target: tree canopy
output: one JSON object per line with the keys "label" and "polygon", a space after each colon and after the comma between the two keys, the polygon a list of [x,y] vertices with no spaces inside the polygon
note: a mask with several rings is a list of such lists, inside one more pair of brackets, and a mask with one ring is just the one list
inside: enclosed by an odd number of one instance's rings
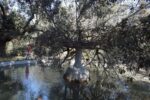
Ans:
{"label": "tree canopy", "polygon": [[[149,20],[149,0],[133,0],[135,1],[127,0],[43,0],[7,0],[5,1],[1,1],[0,4],[1,11],[0,32],[1,37],[0,40],[4,42],[9,41],[13,38],[26,35],[30,35],[34,33],[38,34],[36,39],[35,48],[36,46],[35,53],[38,55],[54,56],[57,57],[64,54],[64,52],[68,52],[63,57],[62,63],[67,59],[72,59],[75,54],[75,49],[82,49],[84,54],[88,56],[84,58],[92,60],[94,58],[97,62],[101,62],[99,58],[103,57],[105,61],[103,61],[109,65],[117,64],[120,61],[125,64],[134,65],[135,63],[144,62],[148,66],[149,58],[150,45]],[[1,45],[1,49],[5,47]]]}
{"label": "tree canopy", "polygon": [[[29,36],[35,32],[43,31],[38,28],[37,28],[40,18],[41,20],[44,15],[46,18],[46,14],[49,14],[49,16],[53,16],[54,13],[57,13],[56,9],[57,11],[58,2],[57,2],[54,0],[41,1],[33,0],[2,0],[4,1],[0,1],[0,11],[1,9],[0,18],[0,33],[1,37],[0,38],[1,44],[0,49],[1,47],[1,56],[4,56],[5,54],[5,48],[6,42],[7,42],[15,38],[27,36]],[[54,5],[54,7],[53,8],[48,8],[52,5]],[[50,13],[46,10],[50,9]],[[39,16],[41,17],[38,17]]]}
{"label": "tree canopy", "polygon": [[136,1],[129,3],[122,1],[117,0],[113,1],[105,0],[73,0],[71,1],[63,1],[59,8],[59,12],[51,18],[49,17],[52,22],[52,26],[37,38],[37,47],[43,49],[40,49],[41,54],[46,54],[46,48],[49,48],[49,53],[55,55],[59,54],[65,51],[69,52],[68,53],[65,58],[69,57],[74,56],[74,49],[79,48],[86,50],[86,49],[95,51],[95,54],[91,55],[97,55],[97,62],[98,60],[98,56],[101,52],[99,51],[103,50],[108,55],[103,55],[107,60],[109,64],[115,64],[119,62],[117,61],[122,61],[122,63],[131,65],[137,63],[139,63],[142,58],[144,62],[147,62],[149,55],[149,29],[148,20],[149,12],[148,14],[149,6],[149,2]]}

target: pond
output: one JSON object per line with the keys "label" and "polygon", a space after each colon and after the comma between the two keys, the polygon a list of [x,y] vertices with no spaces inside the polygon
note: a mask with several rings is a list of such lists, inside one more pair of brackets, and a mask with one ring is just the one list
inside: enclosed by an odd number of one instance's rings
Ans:
{"label": "pond", "polygon": [[[53,69],[49,68],[51,67],[46,67],[43,69],[42,67],[35,65],[31,65],[33,66],[16,67],[18,68],[5,69],[5,75],[9,77],[9,78],[7,81],[3,82],[0,83],[0,100],[41,100],[36,98],[42,97],[42,100],[59,100],[58,98],[60,98],[57,93],[61,91],[62,90],[56,89],[55,92],[51,92],[54,88],[56,86],[60,83],[62,83],[62,73]],[[131,92],[129,94],[130,99],[118,99],[121,100],[149,100],[150,96],[150,84],[146,82],[139,81],[138,83],[136,80],[136,82],[129,84],[129,90],[127,90]],[[96,74],[94,74],[90,77],[92,77],[91,82],[92,80],[91,84],[94,81],[96,76],[93,76]],[[57,95],[58,99],[53,99],[53,94]],[[119,88],[119,86],[116,87]],[[96,99],[91,99],[94,100]],[[117,99],[112,99],[115,100]],[[106,94],[105,92],[104,94]],[[99,100],[98,98],[97,100]]]}
{"label": "pond", "polygon": [[[41,100],[49,100],[51,94],[50,91],[51,86],[56,83],[60,80],[62,79],[60,72],[55,71],[49,68],[42,69],[41,67],[37,66],[27,66],[23,67],[14,69],[9,69],[5,70],[5,75],[11,77],[10,82],[5,82],[5,86],[7,84],[11,84],[17,82],[21,84],[22,89],[18,89],[18,86],[11,85],[7,85],[5,89],[0,88],[0,100],[35,100],[39,97],[42,96],[43,99]],[[9,88],[13,88],[13,90],[11,89]]]}

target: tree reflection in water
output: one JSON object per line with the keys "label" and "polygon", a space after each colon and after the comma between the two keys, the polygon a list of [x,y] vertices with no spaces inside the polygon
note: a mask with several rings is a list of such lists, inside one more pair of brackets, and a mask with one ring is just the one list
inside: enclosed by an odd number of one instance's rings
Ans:
{"label": "tree reflection in water", "polygon": [[[42,70],[38,67],[31,68],[31,66],[29,69],[28,65],[25,70],[25,78],[22,80],[25,87],[25,94],[26,94],[25,96],[26,100],[35,100],[33,99],[42,100],[48,100],[49,96],[49,91],[50,87],[46,81],[50,81],[49,80],[45,80],[44,76],[46,76],[44,75],[48,73],[41,71]],[[30,69],[30,73],[29,75],[29,71]]]}
{"label": "tree reflection in water", "polygon": [[25,74],[27,80],[28,79],[29,73],[29,66],[26,66],[25,70]]}
{"label": "tree reflection in water", "polygon": [[8,72],[9,76],[12,78],[11,81],[16,81],[21,82],[22,86],[23,84],[23,89],[21,90],[19,90],[14,87],[11,88],[15,88],[15,94],[11,91],[4,91],[3,94],[0,94],[0,99],[1,100],[9,100],[8,99],[1,99],[2,98],[8,98],[7,92],[8,93],[11,95],[9,97],[12,99],[9,99],[10,100],[41,100],[39,99],[45,100],[49,100],[51,94],[50,92],[51,86],[60,80],[60,74],[59,72],[55,72],[48,68],[45,68],[45,69],[44,73],[39,66],[26,66],[11,70],[13,69],[9,69],[5,72]]}

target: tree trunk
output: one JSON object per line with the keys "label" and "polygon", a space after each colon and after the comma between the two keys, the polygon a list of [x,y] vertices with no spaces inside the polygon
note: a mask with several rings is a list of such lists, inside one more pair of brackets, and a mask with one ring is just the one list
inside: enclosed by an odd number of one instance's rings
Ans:
{"label": "tree trunk", "polygon": [[5,76],[4,71],[1,71],[0,69],[0,81],[4,81],[5,80]]}
{"label": "tree trunk", "polygon": [[5,57],[6,55],[5,46],[6,48],[6,41],[1,41],[0,39],[0,57]]}
{"label": "tree trunk", "polygon": [[81,62],[82,58],[82,50],[80,49],[76,49],[75,62],[74,66],[79,68],[80,67],[82,66]]}

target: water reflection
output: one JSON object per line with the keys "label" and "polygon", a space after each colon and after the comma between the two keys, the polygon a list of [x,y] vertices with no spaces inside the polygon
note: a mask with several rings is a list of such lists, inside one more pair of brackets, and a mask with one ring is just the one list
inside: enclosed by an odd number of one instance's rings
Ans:
{"label": "water reflection", "polygon": [[23,88],[25,89],[18,91],[17,92],[14,96],[13,94],[12,97],[10,100],[49,100],[50,96],[50,89],[52,85],[59,81],[60,77],[60,73],[59,72],[55,72],[48,68],[46,68],[43,72],[40,67],[36,66],[32,67],[28,66],[23,67],[25,68],[19,68],[12,70],[12,69],[8,71],[11,76],[13,80],[18,81],[19,81],[23,84]]}
{"label": "water reflection", "polygon": [[25,73],[26,79],[28,79],[29,73],[29,66],[26,66],[25,69]]}

